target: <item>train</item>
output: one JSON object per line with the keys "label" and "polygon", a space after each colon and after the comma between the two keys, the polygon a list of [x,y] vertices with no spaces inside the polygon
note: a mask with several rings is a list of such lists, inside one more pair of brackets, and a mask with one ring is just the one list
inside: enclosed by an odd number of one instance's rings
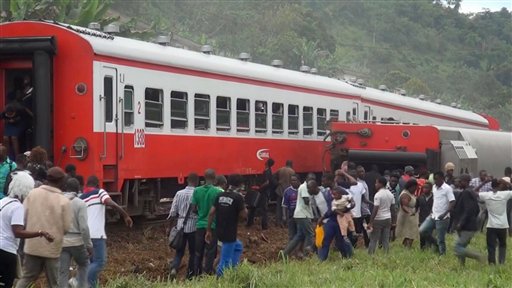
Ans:
{"label": "train", "polygon": [[107,25],[102,31],[96,24],[87,28],[49,21],[19,21],[0,24],[0,104],[5,105],[15,77],[30,76],[34,89],[33,110],[35,117],[32,144],[44,147],[56,165],[75,164],[80,175],[98,175],[103,187],[133,215],[151,216],[159,213],[160,199],[170,199],[191,170],[202,174],[206,168],[213,167],[219,174],[240,173],[244,175],[256,175],[264,169],[265,160],[272,157],[280,167],[288,160],[293,160],[296,172],[321,172],[325,166],[322,160],[329,121],[403,123],[496,131],[500,129],[499,121],[490,116],[365,86],[358,82],[321,76],[306,69],[298,71],[283,68],[279,61],[273,61],[272,65],[253,64],[247,56],[236,59],[213,55],[210,49],[198,52],[168,46],[164,43],[153,43],[116,36],[115,26]]}

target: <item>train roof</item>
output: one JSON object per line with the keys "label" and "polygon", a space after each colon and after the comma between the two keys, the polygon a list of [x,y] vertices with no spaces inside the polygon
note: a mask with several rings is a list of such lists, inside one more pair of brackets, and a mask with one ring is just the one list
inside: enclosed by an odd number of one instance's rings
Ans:
{"label": "train roof", "polygon": [[[368,87],[359,86],[354,83],[349,83],[343,80],[281,68],[230,58],[213,55],[132,39],[111,35],[91,29],[59,23],[46,21],[38,21],[39,24],[57,26],[79,35],[89,43],[94,53],[99,55],[166,66],[170,66],[228,76],[308,89],[312,89],[336,94],[340,96],[346,96],[375,102],[414,110],[420,112],[425,111],[429,113],[456,118],[487,126],[488,120],[476,113],[439,104],[391,93]],[[24,22],[3,23],[2,25],[10,25]]]}

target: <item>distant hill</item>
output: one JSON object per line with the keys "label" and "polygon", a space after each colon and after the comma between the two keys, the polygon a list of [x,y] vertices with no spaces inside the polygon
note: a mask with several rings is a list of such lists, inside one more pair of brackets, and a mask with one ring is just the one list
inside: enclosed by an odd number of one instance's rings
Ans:
{"label": "distant hill", "polygon": [[110,8],[149,24],[160,32],[171,32],[200,44],[211,44],[218,54],[234,57],[241,52],[251,52],[252,61],[269,64],[272,59],[282,59],[288,69],[296,69],[303,64],[318,68],[320,74],[338,77],[348,74],[364,79],[371,87],[383,84],[392,89],[398,88],[405,89],[408,95],[415,96],[423,94],[434,100],[440,98],[446,106],[453,102],[476,112],[484,112],[498,118],[504,128],[510,130],[512,125],[512,13],[506,9],[496,12],[485,12],[469,15],[460,14],[455,7],[451,8],[429,0],[410,1],[194,1],[117,1]]}

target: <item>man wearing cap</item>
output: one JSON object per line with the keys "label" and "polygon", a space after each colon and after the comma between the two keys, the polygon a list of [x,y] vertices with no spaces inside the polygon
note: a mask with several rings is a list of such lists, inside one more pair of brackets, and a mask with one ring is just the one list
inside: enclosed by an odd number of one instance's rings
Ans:
{"label": "man wearing cap", "polygon": [[29,287],[39,276],[44,269],[47,277],[48,287],[58,287],[59,265],[59,258],[61,253],[64,235],[70,229],[72,216],[70,201],[65,197],[60,189],[63,185],[65,177],[65,172],[60,168],[54,167],[48,170],[47,183],[31,191],[23,203],[24,205],[26,217],[26,230],[34,230],[41,229],[49,233],[54,236],[54,242],[49,242],[40,237],[25,240],[24,253],[25,253],[22,278],[17,283],[16,288],[20,288]]}
{"label": "man wearing cap", "polygon": [[496,264],[496,243],[498,242],[498,264],[504,264],[506,257],[506,248],[507,232],[509,225],[507,218],[507,201],[512,199],[511,182],[510,177],[503,177],[499,182],[498,191],[492,192],[484,192],[478,193],[478,197],[485,202],[489,216],[487,224],[486,240],[488,252],[488,260],[489,264]]}
{"label": "man wearing cap", "polygon": [[445,165],[445,183],[453,187],[455,180],[454,174],[455,166],[452,162],[447,162]]}

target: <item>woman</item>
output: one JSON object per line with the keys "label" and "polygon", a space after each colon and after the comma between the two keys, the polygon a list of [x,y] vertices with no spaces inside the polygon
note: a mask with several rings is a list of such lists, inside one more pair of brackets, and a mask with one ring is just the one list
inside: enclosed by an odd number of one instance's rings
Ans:
{"label": "woman", "polygon": [[19,244],[18,238],[26,238],[45,237],[47,241],[52,242],[54,237],[44,231],[28,231],[24,229],[24,218],[25,212],[22,203],[28,194],[34,187],[34,181],[30,175],[24,171],[13,172],[13,177],[9,187],[9,192],[8,196],[0,200],[0,212],[1,216],[0,221],[0,286],[10,288],[12,286],[17,273],[17,252]]}
{"label": "woman", "polygon": [[397,220],[397,229],[396,238],[403,238],[403,245],[408,248],[411,248],[414,240],[418,238],[419,232],[419,225],[418,216],[416,213],[416,200],[415,191],[417,190],[418,186],[416,179],[410,179],[405,183],[404,189],[400,195],[400,207]]}
{"label": "woman", "polygon": [[[24,131],[23,121],[24,117],[24,108],[19,104],[15,102],[7,104],[4,111],[0,113],[0,119],[4,120],[5,127],[3,139],[3,145],[8,148],[8,155],[18,155],[20,152],[20,145],[19,140],[22,135]],[[9,147],[12,147],[12,150],[9,150]]]}
{"label": "woman", "polygon": [[27,170],[31,173],[32,176],[35,180],[35,187],[39,187],[41,185],[46,181],[47,171],[49,169],[48,164],[48,156],[46,150],[40,146],[35,146],[30,152],[28,156]]}

